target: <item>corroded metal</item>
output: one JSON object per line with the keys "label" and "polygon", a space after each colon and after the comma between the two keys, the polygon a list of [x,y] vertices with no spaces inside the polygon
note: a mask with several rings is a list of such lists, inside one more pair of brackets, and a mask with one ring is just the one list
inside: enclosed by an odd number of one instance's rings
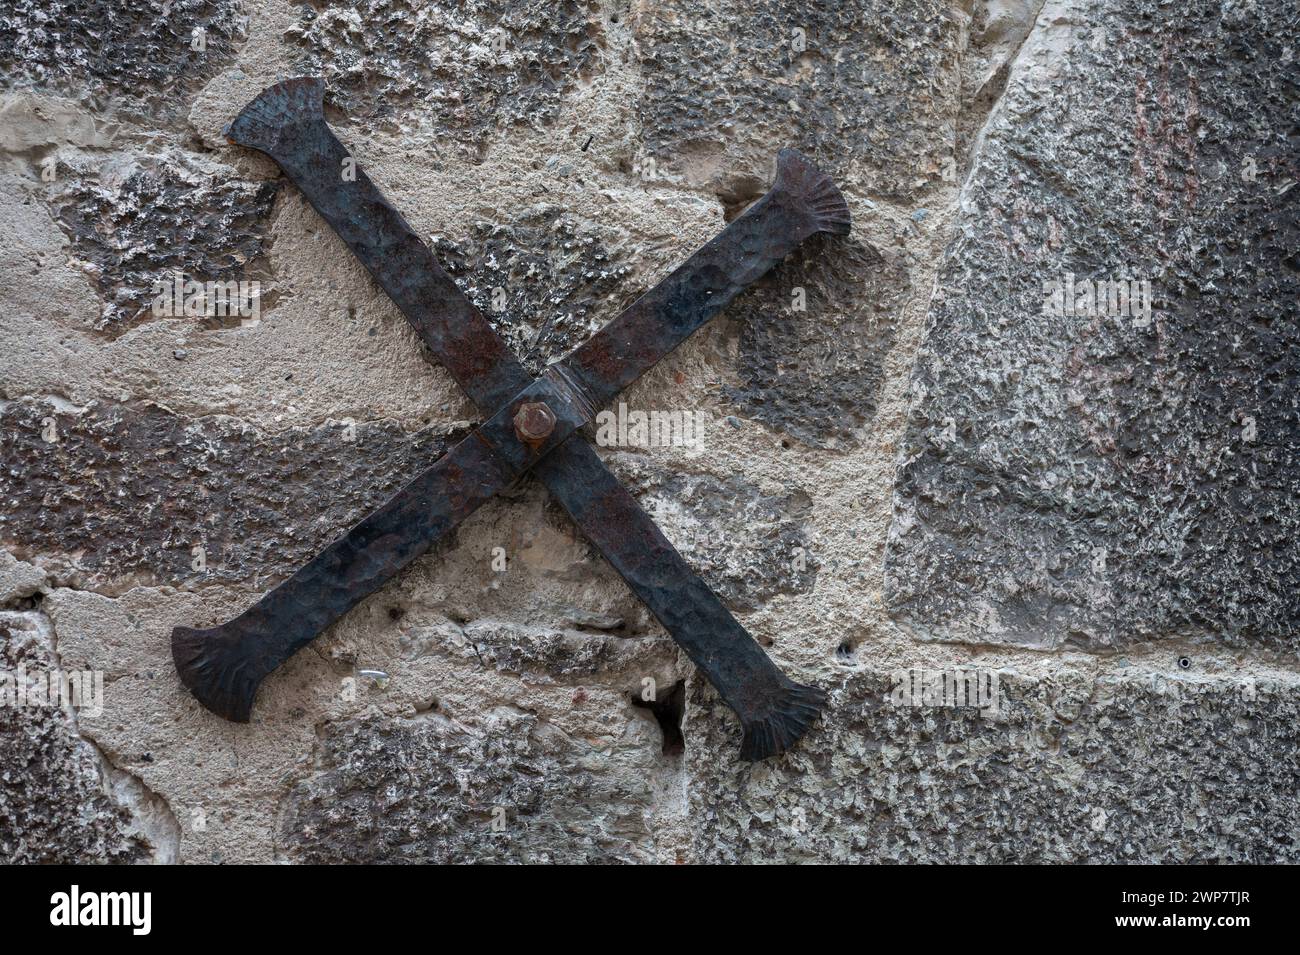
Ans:
{"label": "corroded metal", "polygon": [[535,443],[545,440],[553,431],[557,420],[555,415],[544,402],[528,402],[520,406],[513,418],[516,434],[527,443]]}
{"label": "corroded metal", "polygon": [[740,292],[816,232],[848,233],[849,210],[829,177],[792,149],[779,153],[775,186],[731,225],[578,349],[533,382],[481,313],[463,296],[429,250],[352,159],[324,120],[322,82],[303,78],[271,86],[245,109],[226,131],[232,141],[267,153],[342,238],[487,417],[478,429],[386,503],[239,617],[206,631],[177,626],[172,651],[182,680],[205,706],[228,719],[248,721],[258,685],[267,674],[503,488],[526,472],[534,472],[737,713],[744,729],[741,757],[757,759],[788,749],[815,719],[825,699],[821,690],[788,679],[693,571],[576,430],[593,419],[597,410],[725,307]]}

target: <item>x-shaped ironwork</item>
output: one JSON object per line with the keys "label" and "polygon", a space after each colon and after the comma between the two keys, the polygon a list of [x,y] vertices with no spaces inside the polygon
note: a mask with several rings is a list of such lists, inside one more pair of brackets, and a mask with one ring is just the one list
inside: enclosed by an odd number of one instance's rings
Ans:
{"label": "x-shaped ironwork", "polygon": [[756,760],[789,748],[816,718],[826,698],[820,689],[796,683],[784,675],[689,566],[577,431],[601,408],[815,232],[849,233],[849,208],[829,177],[793,149],[780,151],[774,187],[692,257],[581,346],[534,380],[393,206],[359,168],[346,178],[339,173],[350,156],[325,121],[322,80],[302,77],[271,86],[246,107],[226,130],[230,141],[267,153],[350,248],[485,416],[485,422],[405,487],[238,617],[211,629],[174,628],[172,651],[182,681],[207,709],[230,720],[248,722],[258,686],[266,675],[431,546],[480,506],[527,472],[535,473],[734,710],[743,726],[742,758]]}

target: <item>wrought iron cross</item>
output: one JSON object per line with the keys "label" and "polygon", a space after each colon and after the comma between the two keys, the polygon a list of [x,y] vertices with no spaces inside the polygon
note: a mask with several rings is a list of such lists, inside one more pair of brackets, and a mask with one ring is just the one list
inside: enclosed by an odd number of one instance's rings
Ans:
{"label": "wrought iron cross", "polygon": [[779,152],[775,186],[723,231],[589,340],[534,380],[436,260],[432,253],[361,169],[346,179],[339,174],[349,154],[324,120],[322,79],[298,78],[275,84],[253,100],[225,130],[230,141],[268,154],[356,255],[487,419],[479,427],[381,506],[239,616],[215,628],[175,627],[172,636],[173,656],[182,681],[207,709],[230,720],[248,722],[258,686],[268,674],[499,492],[529,471],[539,478],[738,715],[743,726],[742,759],[756,760],[788,749],[817,717],[826,698],[822,690],[788,679],[692,570],[577,430],[618,394],[809,237],[819,232],[849,233],[849,209],[829,177],[792,148]]}

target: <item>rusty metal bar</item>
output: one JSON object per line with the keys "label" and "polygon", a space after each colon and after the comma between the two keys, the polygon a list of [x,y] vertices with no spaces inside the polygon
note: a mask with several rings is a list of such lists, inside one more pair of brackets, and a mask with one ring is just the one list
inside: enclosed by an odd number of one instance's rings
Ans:
{"label": "rusty metal bar", "polygon": [[462,295],[428,249],[347,153],[324,119],[320,80],[300,79],[278,84],[261,94],[229,127],[231,139],[268,153],[356,254],[488,418],[474,434],[251,609],[223,626],[200,631],[178,626],[172,638],[182,678],[204,705],[230,719],[248,720],[257,686],[266,674],[528,468],[533,470],[739,715],[745,730],[741,757],[755,760],[786,749],[806,730],[825,700],[820,690],[789,681],[701,581],[587,444],[573,434],[606,402],[718,312],[743,289],[816,231],[848,232],[848,209],[829,178],[792,149],[781,151],[775,188],[736,221],[584,345],[533,383],[479,311]]}

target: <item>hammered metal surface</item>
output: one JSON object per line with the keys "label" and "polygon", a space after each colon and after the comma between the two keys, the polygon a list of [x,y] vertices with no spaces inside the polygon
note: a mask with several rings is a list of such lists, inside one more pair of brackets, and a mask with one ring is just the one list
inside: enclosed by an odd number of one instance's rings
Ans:
{"label": "hammered metal surface", "polygon": [[[230,140],[268,154],[354,252],[488,419],[446,456],[242,615],[219,627],[202,630],[178,627],[173,634],[174,656],[183,681],[206,707],[229,719],[248,721],[257,687],[266,675],[503,488],[531,469],[741,718],[745,731],[741,758],[758,759],[787,749],[806,731],[825,701],[823,692],[788,679],[693,571],[585,441],[572,435],[606,403],[725,307],[735,296],[816,232],[848,233],[849,210],[830,179],[793,149],[780,152],[773,190],[575,352],[531,383],[523,367],[410,227],[354,162],[324,120],[322,81],[300,78],[272,86],[247,107],[227,130]],[[540,404],[549,411],[548,427],[529,430]]]}

